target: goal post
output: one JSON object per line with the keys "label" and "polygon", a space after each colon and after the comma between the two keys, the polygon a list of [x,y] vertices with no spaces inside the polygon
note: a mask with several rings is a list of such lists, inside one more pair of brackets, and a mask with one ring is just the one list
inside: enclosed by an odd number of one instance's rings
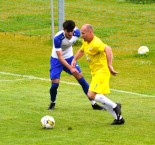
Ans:
{"label": "goal post", "polygon": [[[60,31],[62,28],[62,23],[63,25],[65,15],[64,4],[65,3],[64,0],[58,0],[58,30]],[[55,24],[54,23],[55,19],[54,18],[54,6],[55,8],[54,4],[54,0],[50,0],[50,3],[51,7],[50,5],[51,9],[51,29],[52,33],[51,31],[52,35],[52,41],[53,39],[55,34],[54,31]]]}
{"label": "goal post", "polygon": [[[64,4],[65,3],[64,0],[58,0],[58,30],[60,31],[62,28],[62,23],[63,25],[65,15]],[[51,27],[52,41],[53,39],[55,34],[54,31],[55,24],[54,23],[55,19],[54,18],[54,12],[55,14],[54,9],[55,6],[54,5],[54,0],[50,0],[51,14]]]}
{"label": "goal post", "polygon": [[62,25],[64,21],[65,14],[64,13],[65,9],[64,11],[64,2],[65,4],[64,0],[58,0],[58,30],[61,30],[62,29]]}
{"label": "goal post", "polygon": [[50,0],[51,10],[51,27],[52,37],[52,41],[54,37],[54,15],[53,4],[53,0]]}

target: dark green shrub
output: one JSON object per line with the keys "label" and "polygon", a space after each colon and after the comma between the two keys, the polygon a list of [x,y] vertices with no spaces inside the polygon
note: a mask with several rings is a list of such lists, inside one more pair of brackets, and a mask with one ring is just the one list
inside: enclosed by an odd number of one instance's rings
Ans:
{"label": "dark green shrub", "polygon": [[125,1],[130,2],[140,4],[144,4],[155,3],[155,0],[127,0]]}

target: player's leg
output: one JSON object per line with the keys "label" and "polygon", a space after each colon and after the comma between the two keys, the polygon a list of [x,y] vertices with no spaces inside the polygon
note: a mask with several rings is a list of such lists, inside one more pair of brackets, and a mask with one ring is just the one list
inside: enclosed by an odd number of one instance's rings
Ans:
{"label": "player's leg", "polygon": [[[76,68],[79,72],[79,74],[75,75],[72,74],[68,68],[64,67],[64,71],[68,73],[73,75],[81,86],[83,90],[83,91],[86,95],[90,101],[93,109],[98,110],[105,110],[105,108],[97,104],[96,101],[93,100],[88,97],[87,94],[89,87],[89,85],[83,76],[81,72],[81,70],[78,64],[76,64]],[[72,57],[68,59],[65,60],[70,64],[71,64],[73,57]]]}
{"label": "player's leg", "polygon": [[[124,124],[125,122],[124,118],[120,115],[119,118],[119,120],[117,114],[116,113],[113,109],[113,108],[107,105],[105,105],[103,106],[107,109],[106,110],[110,111],[108,112],[111,113],[114,118],[115,118],[113,122],[112,121],[111,125],[115,125]],[[119,107],[120,108],[121,108],[121,104],[117,103],[116,103]]]}
{"label": "player's leg", "polygon": [[90,85],[90,87],[88,92],[88,96],[92,99],[94,99],[96,101],[106,105],[106,106],[110,106],[105,108],[114,116],[114,118],[118,121],[117,124],[122,124],[125,122],[120,122],[121,118],[122,120],[121,111],[121,105],[119,104],[117,104],[108,98],[104,95],[102,94],[105,94],[110,93],[109,82],[109,78],[108,74],[97,74],[92,77],[92,81]]}
{"label": "player's leg", "polygon": [[110,124],[115,125],[119,125],[124,124],[125,121],[121,115],[121,105],[116,103],[112,101],[104,95],[102,94],[97,94],[93,92],[89,91],[88,92],[88,96],[93,99],[94,97],[94,100],[103,104],[105,109],[111,114],[112,114],[112,116],[116,119]]}
{"label": "player's leg", "polygon": [[97,104],[95,100],[90,99],[87,95],[89,89],[89,85],[85,79],[84,78],[82,74],[83,73],[79,73],[79,75],[75,76],[74,76],[77,80],[78,82],[81,86],[84,92],[90,101],[93,109],[98,110],[105,110],[105,108],[104,107]]}
{"label": "player's leg", "polygon": [[[96,94],[94,100],[102,103],[103,104],[104,104],[111,107],[107,108],[106,108],[114,117],[115,119],[119,120],[121,115],[121,106],[118,104],[117,104],[105,96],[106,95],[100,94]],[[98,88],[97,92],[103,92],[98,90],[102,90],[103,89],[98,87],[97,90]],[[89,92],[89,96],[92,96],[90,94],[92,93]],[[112,110],[110,109],[108,108],[112,108]],[[117,117],[114,116],[116,115]],[[113,115],[114,113],[115,115]]]}
{"label": "player's leg", "polygon": [[56,80],[51,80],[50,94],[50,100],[51,102],[48,108],[48,110],[54,110],[56,102],[57,90],[59,86],[59,79],[54,79]]}
{"label": "player's leg", "polygon": [[51,85],[50,90],[50,100],[51,102],[48,108],[49,110],[53,110],[55,107],[56,102],[57,90],[59,86],[60,76],[61,73],[63,69],[63,67],[59,60],[51,57],[50,62],[51,67],[50,70]]}

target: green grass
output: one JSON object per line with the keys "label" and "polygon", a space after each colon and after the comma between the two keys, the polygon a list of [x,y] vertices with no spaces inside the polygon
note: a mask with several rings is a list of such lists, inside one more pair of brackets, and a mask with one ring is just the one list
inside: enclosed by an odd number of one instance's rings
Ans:
{"label": "green grass", "polygon": [[[46,81],[34,80],[26,79],[22,81],[17,81],[15,80],[23,77],[14,77],[10,75],[1,75],[1,80],[11,80],[11,82],[1,82],[2,86],[1,87],[1,101],[0,105],[1,119],[0,123],[1,129],[0,131],[1,135],[1,139],[0,144],[3,145],[8,144],[12,145],[16,144],[20,145],[27,144],[35,145],[50,144],[57,145],[66,144],[71,145],[75,144],[82,145],[89,144],[91,145],[96,144],[100,145],[107,144],[111,145],[112,144],[118,144],[128,145],[132,144],[143,145],[154,144],[154,123],[155,119],[154,116],[155,110],[153,97],[144,97],[128,94],[119,93],[113,92],[109,96],[112,100],[122,102],[123,108],[123,116],[125,117],[126,121],[125,125],[119,126],[113,126],[109,125],[114,118],[105,111],[93,111],[87,99],[84,95],[79,86],[68,85],[61,83],[58,93],[57,104],[55,111],[48,111],[47,108],[48,102],[49,104],[48,97],[49,97],[48,90],[50,82]],[[54,130],[45,130],[41,128],[40,120],[42,116],[47,115],[51,115],[55,118],[56,124]]]}
{"label": "green grass", "polygon": [[[45,145],[49,144],[56,145],[121,145],[151,145],[155,144],[154,136],[155,124],[155,107],[154,103],[155,99],[155,80],[154,76],[155,56],[155,46],[154,41],[155,37],[154,28],[154,12],[155,8],[153,3],[145,5],[126,3],[122,1],[105,0],[104,5],[100,5],[102,1],[99,0],[95,1],[82,0],[83,5],[76,6],[71,0],[66,1],[66,19],[74,19],[79,27],[83,24],[88,22],[94,25],[96,34],[106,43],[112,46],[114,55],[114,59],[113,63],[114,67],[119,73],[117,77],[112,76],[110,85],[112,89],[109,96],[112,100],[122,103],[122,107],[123,115],[126,121],[125,125],[119,126],[114,126],[108,125],[113,121],[113,117],[106,111],[93,111],[80,86],[72,85],[61,83],[58,92],[56,109],[53,111],[48,111],[47,109],[49,102],[49,93],[50,81],[48,81],[49,75],[49,59],[51,51],[50,28],[50,20],[42,22],[40,26],[33,24],[23,23],[31,18],[35,19],[36,11],[41,13],[45,18],[46,16],[38,7],[27,14],[26,10],[21,10],[7,7],[9,14],[14,13],[14,16],[5,17],[6,12],[6,5],[9,1],[13,7],[12,3],[21,1],[17,1],[1,0],[2,7],[1,11],[3,20],[9,18],[12,25],[7,25],[7,30],[5,27],[5,32],[0,32],[0,72],[3,72],[45,78],[45,80],[35,79],[27,77],[4,74],[0,73],[0,128],[0,145]],[[56,124],[54,130],[44,130],[41,126],[40,119],[45,115],[51,115],[55,118]],[[84,57],[79,62],[85,78],[90,82],[91,78],[88,66]],[[147,45],[151,52],[147,55],[137,55],[137,48],[142,45]],[[44,5],[41,0],[37,4],[32,0],[32,5],[28,5],[28,1],[24,0],[23,5],[29,10],[31,6]],[[76,82],[73,77],[63,73],[62,76],[62,81]],[[95,18],[97,12],[100,12],[101,8],[103,13],[99,15],[101,20]],[[6,21],[0,22],[0,30],[4,25],[9,23]],[[80,46],[78,43],[74,48],[75,53]],[[128,92],[117,92],[113,89],[126,91]],[[74,8],[73,13],[70,13],[69,8]],[[95,5],[99,9],[90,9]],[[90,13],[82,13],[88,9]],[[13,33],[7,32],[13,29]],[[22,35],[22,33],[31,35]],[[41,36],[34,36],[39,34]],[[75,2],[81,2],[81,0]]]}

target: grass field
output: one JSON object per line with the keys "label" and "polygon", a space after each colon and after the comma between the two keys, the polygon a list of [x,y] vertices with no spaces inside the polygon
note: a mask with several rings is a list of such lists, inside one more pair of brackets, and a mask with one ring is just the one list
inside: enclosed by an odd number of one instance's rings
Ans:
{"label": "grass field", "polygon": [[[77,83],[72,76],[63,73],[58,93],[56,109],[53,111],[48,111],[47,109],[49,102],[49,89],[50,85],[49,76],[49,59],[51,51],[51,41],[49,35],[35,36],[22,35],[15,31],[13,33],[7,32],[0,32],[0,106],[0,145],[87,145],[85,144],[94,145],[155,145],[155,135],[155,79],[155,43],[154,45],[155,35],[152,31],[154,30],[154,4],[140,5],[120,2],[112,0],[105,0],[104,6],[110,11],[105,11],[107,18],[106,26],[104,29],[107,35],[102,35],[102,29],[97,29],[96,33],[104,40],[113,47],[114,57],[113,65],[119,73],[117,77],[111,77],[111,94],[108,95],[112,100],[122,103],[122,107],[123,115],[126,121],[125,125],[119,126],[112,126],[109,124],[113,121],[113,117],[105,111],[96,111],[92,109],[88,100],[85,96],[80,86],[66,83],[70,82]],[[54,130],[45,130],[41,128],[40,118],[45,115],[51,115],[55,118],[56,124]],[[79,62],[85,77],[89,82],[91,80],[88,67],[84,57]],[[146,43],[150,49],[150,54],[142,56],[137,55],[137,47]],[[79,26],[86,21],[80,22],[77,16],[75,18]],[[66,6],[68,9],[72,1],[68,0]],[[123,32],[120,24],[124,18],[125,20],[123,26]],[[128,14],[120,13],[125,10],[125,6]],[[74,47],[76,51],[81,46],[77,45]],[[118,20],[114,15],[119,13]],[[75,9],[75,13],[83,10]],[[128,25],[128,21],[132,21],[132,25]],[[66,17],[72,18],[67,12]],[[115,5],[110,5],[112,1]],[[87,16],[82,15],[83,19]],[[135,14],[136,17],[130,17]],[[138,21],[138,15],[141,19]],[[94,5],[99,4],[94,2]]]}

